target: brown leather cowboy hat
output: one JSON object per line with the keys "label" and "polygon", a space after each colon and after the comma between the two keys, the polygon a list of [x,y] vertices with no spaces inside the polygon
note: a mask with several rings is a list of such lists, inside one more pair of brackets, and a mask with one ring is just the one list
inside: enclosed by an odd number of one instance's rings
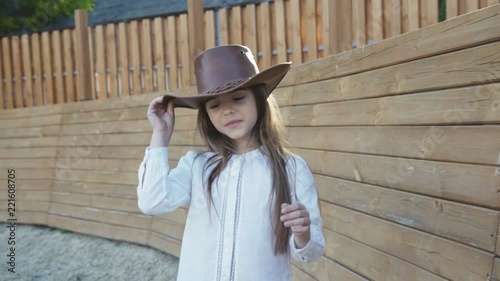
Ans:
{"label": "brown leather cowboy hat", "polygon": [[291,62],[280,63],[260,72],[251,51],[248,47],[240,45],[225,45],[205,50],[194,59],[194,68],[197,84],[198,95],[194,96],[182,97],[169,94],[164,95],[163,102],[165,103],[172,98],[175,98],[174,103],[174,107],[180,107],[198,109],[202,102],[215,96],[232,92],[239,89],[257,85],[264,85],[267,91],[268,95],[272,92],[284,77],[290,68]]}

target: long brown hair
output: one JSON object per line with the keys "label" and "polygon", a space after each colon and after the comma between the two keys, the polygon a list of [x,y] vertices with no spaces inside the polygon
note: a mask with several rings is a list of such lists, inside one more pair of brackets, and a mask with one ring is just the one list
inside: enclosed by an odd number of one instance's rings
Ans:
{"label": "long brown hair", "polygon": [[[285,227],[280,221],[281,211],[281,205],[284,203],[291,203],[291,195],[286,166],[287,156],[292,154],[284,148],[285,142],[282,136],[284,133],[284,128],[277,104],[273,95],[267,95],[266,90],[263,86],[254,86],[251,90],[255,98],[257,113],[257,120],[251,134],[261,148],[262,153],[266,156],[270,164],[272,173],[272,193],[275,197],[274,210],[272,214],[272,224],[277,237],[274,249],[275,254],[288,252],[288,241],[290,234],[290,228]],[[212,194],[212,185],[226,166],[230,158],[236,152],[230,138],[219,132],[211,122],[204,103],[199,108],[197,119],[198,129],[202,137],[205,141],[210,151],[217,153],[208,159],[207,167],[214,166],[213,170],[209,173],[206,192],[208,198],[209,204],[213,203]]]}

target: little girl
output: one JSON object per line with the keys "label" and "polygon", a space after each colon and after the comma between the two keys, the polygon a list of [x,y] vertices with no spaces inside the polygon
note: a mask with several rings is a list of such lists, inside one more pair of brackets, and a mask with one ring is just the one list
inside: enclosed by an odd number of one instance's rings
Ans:
{"label": "little girl", "polygon": [[[182,206],[190,206],[183,237],[178,275],[178,281],[223,280],[270,280],[274,281],[291,280],[290,253],[298,262],[311,262],[323,255],[325,242],[321,232],[322,226],[315,182],[306,162],[300,157],[292,155],[284,149],[280,133],[283,128],[272,92],[290,68],[290,63],[279,64],[260,72],[251,51],[246,46],[228,45],[206,50],[196,57],[194,64],[199,95],[191,97],[180,97],[168,95],[154,99],[149,105],[147,116],[153,128],[152,138],[138,171],[139,183],[137,188],[139,209],[146,214],[159,214],[173,211]],[[168,146],[174,127],[174,107],[181,107],[198,109],[197,123],[199,131],[208,146],[208,152],[189,152],[179,160],[177,167],[169,172],[168,157]]]}

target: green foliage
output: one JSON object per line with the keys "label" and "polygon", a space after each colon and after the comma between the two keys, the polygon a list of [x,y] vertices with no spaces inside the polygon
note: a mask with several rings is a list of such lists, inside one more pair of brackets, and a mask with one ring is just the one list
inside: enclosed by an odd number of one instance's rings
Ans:
{"label": "green foliage", "polygon": [[446,0],[439,0],[439,22],[446,20]]}
{"label": "green foliage", "polygon": [[73,15],[75,9],[84,9],[88,11],[92,10],[97,0],[0,0],[0,34],[16,33],[23,32],[21,33],[38,31],[60,18]]}

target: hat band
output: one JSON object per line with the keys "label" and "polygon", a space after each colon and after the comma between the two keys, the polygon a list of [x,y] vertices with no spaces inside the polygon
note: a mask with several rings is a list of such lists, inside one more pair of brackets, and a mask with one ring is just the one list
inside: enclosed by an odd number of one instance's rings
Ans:
{"label": "hat band", "polygon": [[248,78],[244,78],[230,81],[226,83],[220,85],[216,87],[202,93],[199,95],[207,95],[214,94],[225,91],[225,90],[236,87],[237,86],[250,79],[250,77]]}

